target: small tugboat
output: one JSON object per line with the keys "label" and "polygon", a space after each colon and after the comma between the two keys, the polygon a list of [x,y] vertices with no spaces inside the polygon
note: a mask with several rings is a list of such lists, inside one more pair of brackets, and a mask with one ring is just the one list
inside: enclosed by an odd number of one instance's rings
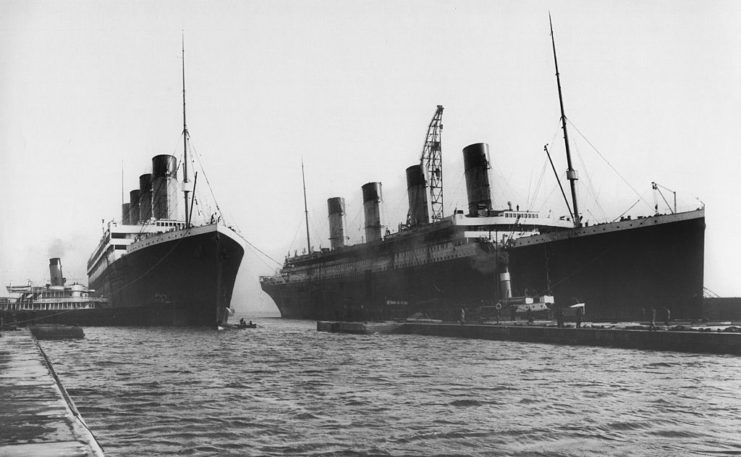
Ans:
{"label": "small tugboat", "polygon": [[256,328],[257,328],[257,324],[252,321],[247,322],[242,318],[241,318],[238,324],[235,325],[235,328],[239,329]]}

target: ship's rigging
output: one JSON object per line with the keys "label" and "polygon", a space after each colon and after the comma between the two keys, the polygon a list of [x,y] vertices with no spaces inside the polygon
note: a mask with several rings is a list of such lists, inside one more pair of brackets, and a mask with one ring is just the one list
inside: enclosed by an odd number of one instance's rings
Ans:
{"label": "ship's rigging", "polygon": [[[182,186],[184,201],[184,209],[183,218],[186,229],[193,226],[192,217],[195,209],[205,224],[223,223],[228,226],[217,200],[210,182],[205,172],[205,167],[201,156],[195,147],[191,143],[191,139],[187,125],[186,108],[185,64],[184,43],[184,34],[181,39],[182,77],[182,95],[183,129],[181,134],[183,142],[183,149],[182,160],[178,161],[176,175],[182,165],[183,179]],[[198,183],[199,171],[205,180],[210,194],[210,198],[215,208],[197,197],[196,188]],[[145,228],[151,224],[152,220],[141,221],[140,236],[144,233]],[[199,168],[195,172],[193,181],[190,180],[189,165]],[[154,192],[153,198],[157,197],[158,191]],[[237,227],[229,227],[239,232]],[[204,203],[206,211],[203,213]],[[122,187],[122,199],[123,197],[123,185]]]}
{"label": "ship's rigging", "polygon": [[567,173],[567,178],[570,182],[573,208],[573,220],[575,228],[581,227],[581,218],[579,213],[576,192],[576,182],[578,179],[577,171],[573,169],[568,138],[568,133],[566,125],[566,117],[565,113],[560,80],[560,76],[558,68],[557,57],[552,22],[550,14],[549,19],[552,42],[554,60],[557,82],[561,115],[561,121],[563,132],[568,166]]}
{"label": "ship's rigging", "polygon": [[311,253],[312,249],[311,250],[310,232],[309,227],[308,212],[306,192],[306,184],[304,170],[303,158],[301,164],[302,179],[303,191],[305,219],[305,223],[307,243],[307,253]]}
{"label": "ship's rigging", "polygon": [[188,186],[188,137],[189,137],[186,120],[186,101],[185,78],[185,66],[184,43],[184,33],[182,36],[182,82],[183,104],[183,152],[184,156],[183,161],[183,180],[185,219],[186,228],[190,227],[189,200],[189,194],[190,190]]}
{"label": "ship's rigging", "polygon": [[[660,195],[664,202],[670,210],[672,214],[676,214],[677,210],[677,201],[676,192],[670,189],[655,182],[651,182],[652,188],[655,192],[654,196],[655,198],[655,206],[654,204],[655,213],[658,214],[658,200],[656,194]],[[673,194],[673,208],[666,199],[664,195],[661,191],[661,188]]]}
{"label": "ship's rigging", "polygon": [[[577,132],[607,164],[633,191],[640,199],[623,213],[624,214],[631,210],[638,202],[642,201],[646,202],[643,198],[600,152],[579,130],[565,115],[564,104],[557,59],[554,34],[551,16],[549,15],[549,20],[554,62],[558,90],[560,109],[560,121],[563,135],[568,168],[566,172],[567,179],[569,180],[572,200],[572,205],[570,206],[559,179],[558,183],[570,214],[574,223],[574,227],[578,228],[582,226],[582,221],[583,215],[579,212],[576,191],[576,182],[578,179],[578,175],[572,164],[570,145],[568,136],[567,123],[573,126]],[[652,189],[662,197],[672,213],[676,213],[676,192],[652,182]],[[674,208],[667,202],[659,187],[669,192],[674,193]],[[658,215],[658,201],[655,194],[654,211]],[[546,145],[545,151],[548,155],[548,159],[553,167],[553,163],[549,152]],[[623,217],[622,213],[618,218]],[[558,181],[558,175],[556,177]]]}

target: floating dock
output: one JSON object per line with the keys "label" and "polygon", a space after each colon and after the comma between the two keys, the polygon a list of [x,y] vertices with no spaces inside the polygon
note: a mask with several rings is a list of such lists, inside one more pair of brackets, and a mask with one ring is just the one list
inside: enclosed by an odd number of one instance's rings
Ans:
{"label": "floating dock", "polygon": [[338,333],[361,334],[390,333],[398,333],[399,329],[401,328],[402,324],[395,322],[357,322],[335,321],[317,321],[317,331]]}
{"label": "floating dock", "polygon": [[558,327],[550,325],[481,324],[468,323],[464,324],[448,322],[437,323],[431,322],[375,323],[318,321],[316,330],[344,333],[366,334],[377,333],[413,334],[435,336],[557,344],[597,346],[666,351],[741,355],[741,332],[718,331],[718,328],[706,327],[699,330],[684,330],[668,328],[649,329],[649,327],[641,328],[621,328],[595,325],[590,327]]}
{"label": "floating dock", "polygon": [[60,382],[47,358],[28,329],[0,332],[0,457],[44,457],[48,456],[63,457],[103,457],[103,451],[82,418]]}

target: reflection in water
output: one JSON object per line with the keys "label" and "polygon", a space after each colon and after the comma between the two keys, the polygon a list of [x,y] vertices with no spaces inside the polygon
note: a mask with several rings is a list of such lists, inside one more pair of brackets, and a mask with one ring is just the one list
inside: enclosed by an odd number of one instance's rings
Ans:
{"label": "reflection in water", "polygon": [[683,455],[691,453],[741,454],[741,358],[735,357],[401,335],[345,335],[315,332],[315,322],[265,319],[257,329],[223,331],[169,328],[85,328],[85,340],[42,342],[44,348],[86,421],[104,447],[107,456],[196,455]]}

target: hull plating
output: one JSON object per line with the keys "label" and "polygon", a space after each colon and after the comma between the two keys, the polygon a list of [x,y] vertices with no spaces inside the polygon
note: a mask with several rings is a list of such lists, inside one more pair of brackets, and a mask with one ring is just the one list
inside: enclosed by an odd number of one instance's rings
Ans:
{"label": "hull plating", "polygon": [[522,294],[525,288],[532,290],[544,290],[549,286],[558,301],[567,304],[582,302],[587,303],[587,313],[593,318],[609,320],[651,319],[651,308],[657,309],[657,316],[665,315],[664,308],[670,308],[672,317],[694,319],[701,317],[704,279],[704,217],[660,225],[643,227],[519,247],[510,254],[510,267],[514,294]]}
{"label": "hull plating", "polygon": [[[420,311],[431,317],[450,320],[457,319],[461,308],[473,310],[484,304],[494,304],[498,298],[497,268],[508,260],[514,295],[545,293],[549,289],[558,303],[571,304],[576,300],[586,302],[588,317],[592,319],[650,319],[651,308],[670,308],[675,318],[700,318],[703,290],[704,220],[703,216],[649,226],[606,231],[594,230],[589,236],[571,236],[573,232],[537,243],[510,247],[505,254],[482,242],[471,256],[439,262],[431,262],[411,267],[349,274],[339,278],[294,280],[276,277],[261,281],[261,286],[275,301],[283,317],[309,319],[376,320],[407,316]],[[380,249],[371,260],[382,262],[389,254]],[[320,269],[321,259],[315,263]]]}
{"label": "hull plating", "polygon": [[91,283],[91,287],[108,297],[108,309],[96,309],[90,320],[99,325],[214,325],[226,322],[234,284],[244,251],[243,247],[231,237],[214,230],[156,244],[131,252],[109,265],[103,274]]}

